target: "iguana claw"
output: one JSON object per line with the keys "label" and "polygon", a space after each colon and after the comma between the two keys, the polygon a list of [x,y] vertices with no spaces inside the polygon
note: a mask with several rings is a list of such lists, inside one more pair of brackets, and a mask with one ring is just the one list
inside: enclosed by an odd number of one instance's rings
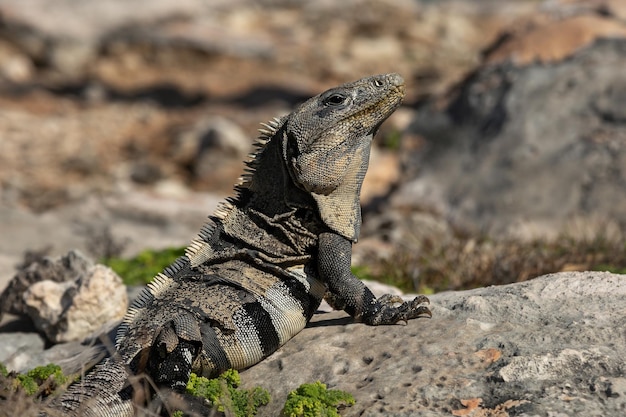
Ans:
{"label": "iguana claw", "polygon": [[426,316],[430,318],[432,314],[428,307],[421,304],[429,303],[429,299],[425,296],[421,295],[410,301],[405,301],[397,295],[386,294],[376,299],[379,308],[375,313],[368,317],[363,318],[366,323],[373,325],[390,324],[394,324],[402,321],[406,323],[408,320]]}
{"label": "iguana claw", "polygon": [[411,319],[423,316],[427,316],[430,318],[432,317],[432,313],[428,307],[421,305],[425,303],[430,303],[429,299],[425,296],[421,295],[410,301],[403,302],[398,308],[399,314],[398,321],[407,321]]}

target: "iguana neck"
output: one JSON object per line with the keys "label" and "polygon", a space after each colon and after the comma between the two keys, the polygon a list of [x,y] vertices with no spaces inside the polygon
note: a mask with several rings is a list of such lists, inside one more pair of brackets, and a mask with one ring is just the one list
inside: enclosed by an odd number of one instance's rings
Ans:
{"label": "iguana neck", "polygon": [[294,211],[299,208],[308,209],[312,211],[316,211],[316,203],[309,193],[295,185],[287,169],[283,151],[285,136],[282,127],[274,135],[264,148],[257,154],[255,159],[251,164],[247,186],[239,188],[239,203],[270,216],[276,216]]}

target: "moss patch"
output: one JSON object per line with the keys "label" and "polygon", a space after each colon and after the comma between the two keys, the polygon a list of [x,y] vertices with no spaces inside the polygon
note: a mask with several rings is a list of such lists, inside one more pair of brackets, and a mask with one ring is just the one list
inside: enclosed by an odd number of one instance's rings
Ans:
{"label": "moss patch", "polygon": [[163,271],[163,269],[171,264],[178,258],[183,255],[185,251],[184,247],[180,248],[170,248],[158,251],[152,250],[144,250],[136,256],[129,259],[115,258],[107,258],[100,261],[114,270],[122,279],[125,285],[143,285],[148,283],[152,280],[154,276]]}
{"label": "moss patch", "polygon": [[9,372],[3,364],[0,364],[0,375],[4,380],[3,387],[12,391],[23,390],[27,395],[42,398],[49,396],[53,392],[70,380],[62,373],[61,369],[58,365],[50,364],[43,366],[37,367],[24,374]]}
{"label": "moss patch", "polygon": [[205,398],[211,402],[219,412],[229,411],[238,417],[246,417],[256,415],[257,409],[261,406],[266,405],[270,400],[270,396],[268,391],[260,387],[249,390],[238,389],[240,382],[240,378],[239,373],[235,370],[228,370],[217,378],[213,379],[208,379],[192,373],[186,388],[187,392],[192,395]]}
{"label": "moss patch", "polygon": [[355,401],[352,395],[340,390],[328,390],[326,385],[318,381],[316,383],[304,384],[289,394],[282,413],[286,417],[339,417],[338,408],[354,405]]}

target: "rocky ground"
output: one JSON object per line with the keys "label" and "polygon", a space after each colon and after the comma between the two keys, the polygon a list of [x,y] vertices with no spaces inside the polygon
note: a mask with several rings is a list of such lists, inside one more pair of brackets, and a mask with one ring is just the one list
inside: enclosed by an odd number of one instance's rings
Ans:
{"label": "rocky ground", "polygon": [[[317,314],[308,327],[268,359],[241,373],[244,388],[262,386],[270,392],[272,401],[258,412],[261,417],[279,415],[288,393],[303,383],[320,380],[330,388],[347,391],[355,397],[357,404],[342,411],[343,416],[477,416],[484,417],[533,416],[621,416],[626,409],[625,336],[622,330],[626,324],[626,281],[622,275],[598,272],[566,272],[536,278],[527,282],[472,290],[440,293],[431,296],[432,318],[412,320],[405,325],[370,327],[354,322],[343,311]],[[77,372],[77,364],[91,362],[102,350],[90,347],[94,341],[62,343],[42,352],[43,343],[36,333],[13,332],[5,326],[2,337],[14,346],[3,345],[0,356],[16,351],[8,364],[23,369],[53,361],[68,371]],[[379,294],[387,289],[372,285]]]}
{"label": "rocky ground", "polygon": [[[242,374],[246,386],[252,386],[262,381],[274,398],[283,399],[288,392],[306,381],[320,380],[332,387],[353,393],[357,403],[341,414],[347,416],[583,416],[621,416],[626,408],[626,382],[623,355],[626,340],[622,330],[626,322],[626,281],[623,276],[605,273],[562,273],[540,277],[524,283],[437,294],[431,297],[433,318],[410,321],[405,327],[400,325],[377,328],[351,323],[345,314],[336,312],[316,316],[312,324],[272,357]],[[280,400],[271,403],[262,415],[278,415]]]}
{"label": "rocky ground", "polygon": [[[259,122],[289,111],[295,104],[325,88],[372,73],[399,71],[407,81],[407,100],[381,130],[365,184],[363,237],[355,249],[355,262],[386,275],[400,274],[414,289],[456,289],[526,280],[546,272],[624,266],[626,171],[626,5],[622,0],[495,1],[385,1],[351,0],[346,2],[153,0],[145,1],[0,0],[0,291],[7,285],[27,251],[44,251],[56,257],[76,248],[96,258],[111,254],[129,256],[143,249],[186,245],[237,179]],[[275,369],[278,362],[299,364],[293,382],[317,379],[357,394],[358,404],[344,415],[622,415],[625,371],[616,359],[624,338],[605,329],[620,328],[618,313],[624,311],[621,276],[590,273],[552,276],[508,287],[489,287],[468,293],[437,294],[433,298],[435,319],[375,330],[328,315],[306,331],[273,358],[243,374],[252,386],[274,374],[279,381],[291,380],[286,366]],[[27,322],[11,316],[0,322],[2,360],[12,357],[18,367],[44,360],[62,361],[66,354],[83,351],[77,344],[50,349]],[[305,372],[299,358],[313,346],[320,355]],[[270,387],[278,398],[294,387],[276,383]],[[519,377],[519,367],[538,372]],[[551,250],[545,242],[568,242]],[[571,304],[571,311],[557,309],[559,303]]]}

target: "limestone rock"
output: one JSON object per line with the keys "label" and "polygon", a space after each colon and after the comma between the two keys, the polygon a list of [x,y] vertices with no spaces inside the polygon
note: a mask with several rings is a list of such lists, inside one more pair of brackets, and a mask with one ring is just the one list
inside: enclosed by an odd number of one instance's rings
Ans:
{"label": "limestone rock", "polygon": [[[128,301],[126,291],[120,277],[109,268],[102,265],[94,265],[76,251],[71,253],[54,261],[48,259],[44,265],[55,264],[62,264],[70,259],[81,259],[85,268],[80,274],[74,275],[69,274],[56,281],[47,278],[34,283],[23,293],[23,300],[26,312],[33,321],[37,329],[46,335],[49,340],[55,343],[74,340],[81,340],[108,322],[121,319],[125,313],[128,305]],[[45,278],[45,274],[37,275]]]}
{"label": "limestone rock", "polygon": [[18,315],[27,315],[27,310],[23,297],[23,293],[33,284],[42,281],[48,281],[51,283],[60,283],[74,280],[83,275],[93,266],[92,261],[76,251],[70,251],[67,255],[56,259],[48,258],[34,252],[28,252],[23,263],[19,268],[17,273],[9,283],[0,296],[0,319],[3,313],[8,313]]}
{"label": "limestone rock", "polygon": [[96,265],[87,275],[72,282],[60,283],[55,283],[51,281],[42,281],[31,286],[24,295],[24,299],[28,307],[28,312],[38,329],[44,332],[48,338],[55,343],[82,339],[98,329],[104,324],[121,319],[124,315],[128,306],[128,302],[125,288],[120,277],[109,268],[102,265]]}
{"label": "limestone rock", "polygon": [[272,403],[260,410],[259,416],[277,416],[288,393],[303,383],[319,380],[332,388],[345,390],[354,395],[357,404],[342,411],[342,416],[411,416],[476,415],[575,416],[588,415],[621,416],[626,405],[623,359],[626,353],[623,330],[626,324],[626,276],[599,272],[572,272],[547,275],[522,283],[457,292],[442,293],[431,296],[432,319],[411,320],[405,325],[370,327],[354,322],[341,311],[317,315],[308,327],[268,359],[241,373],[244,387],[260,385],[271,391]]}

